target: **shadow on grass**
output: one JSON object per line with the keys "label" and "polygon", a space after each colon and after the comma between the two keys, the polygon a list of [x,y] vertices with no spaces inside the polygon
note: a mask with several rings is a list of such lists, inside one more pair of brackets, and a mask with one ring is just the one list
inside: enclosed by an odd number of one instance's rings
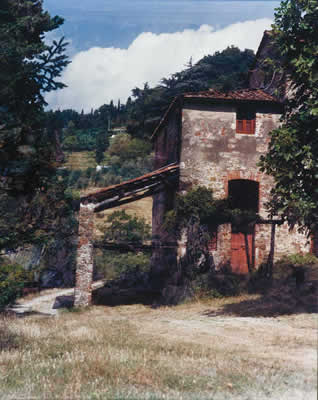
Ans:
{"label": "shadow on grass", "polygon": [[150,290],[144,289],[140,289],[132,288],[128,289],[114,290],[107,287],[102,288],[98,289],[93,292],[93,305],[113,306],[128,305],[136,304],[151,305],[155,302],[158,297],[158,293]]}
{"label": "shadow on grass", "polygon": [[267,294],[263,294],[258,298],[224,305],[220,310],[214,311],[207,310],[203,315],[210,317],[225,315],[229,315],[243,317],[274,317],[282,315],[287,315],[303,313],[318,313],[316,288],[312,287],[307,287],[300,290],[288,287],[275,287],[277,288],[270,289]]}

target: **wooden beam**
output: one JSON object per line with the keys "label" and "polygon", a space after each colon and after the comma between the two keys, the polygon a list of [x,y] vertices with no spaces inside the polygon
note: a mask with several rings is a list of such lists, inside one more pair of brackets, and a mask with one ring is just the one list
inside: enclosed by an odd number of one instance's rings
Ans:
{"label": "wooden beam", "polygon": [[[97,205],[94,209],[94,213],[95,213],[106,210],[107,209],[115,207],[132,202],[143,198],[151,196],[157,192],[155,188],[143,193],[139,195],[135,195],[126,199],[119,199],[115,201],[111,202],[104,202]],[[159,188],[158,192],[163,190]]]}
{"label": "wooden beam", "polygon": [[121,190],[126,192],[132,189],[144,189],[148,186],[154,182],[159,185],[164,180],[176,179],[178,175],[179,166],[173,163],[159,169],[153,172],[137,178],[115,185],[100,190],[100,191],[81,197],[80,202],[83,203],[100,203],[104,200],[109,199],[118,195],[122,197]]}

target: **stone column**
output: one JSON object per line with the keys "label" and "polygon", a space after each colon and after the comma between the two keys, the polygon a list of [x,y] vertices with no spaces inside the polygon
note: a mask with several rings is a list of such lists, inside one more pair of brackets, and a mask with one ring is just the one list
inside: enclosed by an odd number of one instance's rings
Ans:
{"label": "stone column", "polygon": [[94,204],[80,204],[79,221],[79,231],[77,255],[76,276],[75,296],[74,303],[74,307],[85,307],[91,305],[92,295],[93,267],[93,253],[94,215]]}

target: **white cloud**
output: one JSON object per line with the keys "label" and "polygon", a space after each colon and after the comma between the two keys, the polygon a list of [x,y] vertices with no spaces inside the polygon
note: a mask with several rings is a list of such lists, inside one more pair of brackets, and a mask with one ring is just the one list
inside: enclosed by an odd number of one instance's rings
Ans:
{"label": "white cloud", "polygon": [[222,50],[231,45],[235,45],[242,50],[246,48],[256,50],[260,42],[264,30],[270,28],[271,20],[267,19],[259,19],[259,20],[236,23],[218,31],[207,25],[203,25],[197,30],[185,30],[181,32],[156,34],[146,32],[139,35],[127,49],[94,47],[86,51],[80,52],[73,56],[72,62],[65,70],[61,80],[69,86],[65,89],[48,94],[47,100],[52,108],[70,108],[88,111],[92,108],[97,108],[113,99],[115,103],[119,98],[124,103],[134,87],[142,87],[146,81],[152,86],[157,84],[161,78],[166,77],[178,71],[182,70],[191,57],[194,63],[204,56]]}

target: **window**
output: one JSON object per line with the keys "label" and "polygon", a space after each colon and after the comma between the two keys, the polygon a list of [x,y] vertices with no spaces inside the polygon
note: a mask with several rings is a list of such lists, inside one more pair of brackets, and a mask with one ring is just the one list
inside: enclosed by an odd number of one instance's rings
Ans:
{"label": "window", "polygon": [[249,107],[250,108],[244,107],[240,107],[237,109],[236,128],[236,133],[245,134],[255,134],[255,129],[256,113],[254,109]]}

